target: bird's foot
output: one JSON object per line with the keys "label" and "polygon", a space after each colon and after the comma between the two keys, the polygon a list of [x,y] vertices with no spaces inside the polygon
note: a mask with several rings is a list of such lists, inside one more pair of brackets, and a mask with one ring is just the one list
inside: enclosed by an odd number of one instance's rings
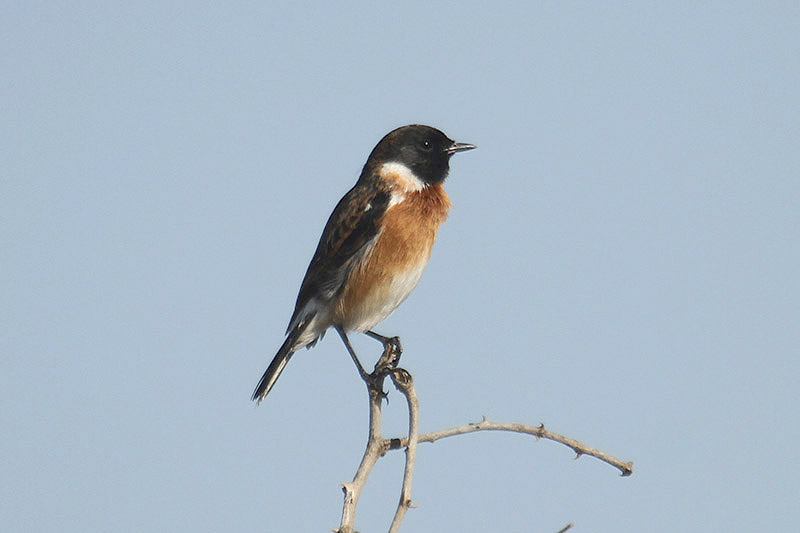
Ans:
{"label": "bird's foot", "polygon": [[383,345],[384,351],[380,359],[376,364],[376,370],[379,366],[390,363],[392,367],[396,367],[399,363],[402,352],[402,345],[399,336],[388,337],[378,334],[372,331],[367,331],[366,334],[371,337],[379,341]]}
{"label": "bird's foot", "polygon": [[396,368],[399,363],[402,352],[402,347],[399,336],[395,336],[387,339],[387,343],[385,346],[385,350],[387,349],[387,345],[391,353],[391,359],[390,363],[393,368]]}

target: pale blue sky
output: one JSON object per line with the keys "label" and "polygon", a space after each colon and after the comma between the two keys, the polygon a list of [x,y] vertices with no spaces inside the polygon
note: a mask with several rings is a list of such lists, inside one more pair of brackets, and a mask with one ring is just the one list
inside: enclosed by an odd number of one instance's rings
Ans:
{"label": "pale blue sky", "polygon": [[[576,532],[790,531],[800,522],[800,468],[792,445],[799,441],[800,269],[800,8],[793,2],[635,3],[369,3],[332,7],[269,2],[239,3],[156,2],[128,4],[7,2],[0,9],[0,325],[0,519],[3,531],[326,531],[338,526],[342,500],[338,483],[351,479],[364,448],[367,410],[363,386],[336,334],[294,357],[266,402],[256,409],[248,397],[281,340],[303,274],[331,208],[354,182],[373,144],[395,126],[421,121],[480,148],[454,158],[446,186],[454,205],[418,290],[377,330],[404,340],[403,365],[415,375],[424,432],[480,419],[544,424],[636,464],[631,478],[558,445],[505,434],[476,434],[420,447],[411,509],[402,531],[555,531],[572,521]],[[386,530],[398,495],[402,454],[382,459],[362,496],[356,527],[365,532]],[[384,434],[400,435],[405,427],[404,403],[392,392]],[[379,353],[373,340],[356,339],[356,347],[370,363]]]}

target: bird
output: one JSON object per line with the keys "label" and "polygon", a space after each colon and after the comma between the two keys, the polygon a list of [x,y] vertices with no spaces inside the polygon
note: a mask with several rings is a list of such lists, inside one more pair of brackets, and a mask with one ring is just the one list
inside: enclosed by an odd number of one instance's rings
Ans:
{"label": "bird", "polygon": [[364,333],[385,345],[400,342],[397,337],[386,337],[371,330],[388,317],[409,295],[418,283],[429,260],[439,226],[446,218],[451,204],[442,184],[448,175],[450,158],[456,153],[477,148],[472,144],[453,141],[437,128],[419,124],[411,124],[394,129],[383,137],[371,152],[356,183],[340,200],[329,217],[300,287],[285,339],[252,394],[252,400],[261,403],[272,389],[293,354],[304,347],[310,348],[331,328],[335,329],[362,375],[364,371],[347,336],[348,332]]}

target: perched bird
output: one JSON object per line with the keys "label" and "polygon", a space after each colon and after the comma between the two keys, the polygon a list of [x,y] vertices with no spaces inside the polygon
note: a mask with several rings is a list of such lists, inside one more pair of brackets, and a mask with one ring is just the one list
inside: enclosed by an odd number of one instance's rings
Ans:
{"label": "perched bird", "polygon": [[251,398],[261,403],[272,388],[293,353],[304,347],[312,347],[331,326],[339,333],[348,351],[363,375],[363,370],[347,337],[347,332],[365,333],[385,344],[395,341],[370,330],[390,315],[408,296],[417,284],[428,262],[439,225],[445,220],[451,204],[442,184],[448,174],[450,157],[455,153],[476,148],[471,144],[455,142],[437,129],[422,125],[408,125],[391,131],[373,149],[356,184],[337,204],[326,225],[300,288],[285,340],[265,372]]}

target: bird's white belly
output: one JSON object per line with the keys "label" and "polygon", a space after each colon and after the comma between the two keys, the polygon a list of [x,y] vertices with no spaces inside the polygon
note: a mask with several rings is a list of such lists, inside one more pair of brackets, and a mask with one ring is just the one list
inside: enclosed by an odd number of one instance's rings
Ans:
{"label": "bird's white belly", "polygon": [[417,285],[425,269],[427,261],[420,261],[417,265],[395,272],[392,277],[375,286],[350,312],[349,321],[343,326],[348,330],[362,332],[369,330],[389,316],[409,295]]}

